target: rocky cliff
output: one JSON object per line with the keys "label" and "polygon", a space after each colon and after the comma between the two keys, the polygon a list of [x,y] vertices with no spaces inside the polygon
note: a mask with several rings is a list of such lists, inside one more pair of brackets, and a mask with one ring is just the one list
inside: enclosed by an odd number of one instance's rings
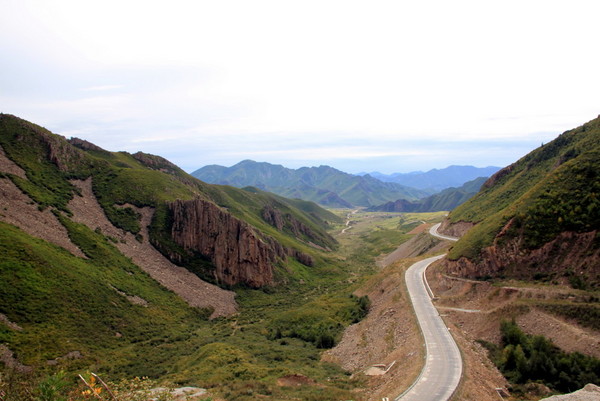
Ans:
{"label": "rocky cliff", "polygon": [[239,220],[210,202],[199,199],[188,201],[177,200],[169,204],[172,220],[171,234],[174,241],[188,252],[197,252],[210,260],[215,266],[214,275],[217,282],[229,285],[244,283],[254,287],[259,287],[273,283],[273,265],[279,257],[284,256],[276,254],[276,248],[267,244],[261,240],[251,226]]}
{"label": "rocky cliff", "polygon": [[[198,199],[187,201],[179,200],[169,203],[169,212],[171,216],[171,236],[174,242],[190,255],[199,254],[211,261],[214,266],[213,276],[215,281],[221,284],[229,285],[244,284],[255,288],[274,284],[274,266],[279,260],[284,260],[289,256],[310,267],[314,263],[312,257],[292,248],[285,247],[272,237],[261,235],[250,225],[238,219],[209,201]],[[182,262],[181,254],[171,253],[169,257],[177,262]],[[285,226],[281,216],[281,227]],[[274,210],[274,215],[279,216]]]}
{"label": "rocky cliff", "polygon": [[508,277],[524,280],[549,280],[559,283],[571,284],[577,287],[585,286],[587,282],[596,283],[600,281],[600,266],[597,262],[600,258],[600,250],[596,244],[598,231],[594,230],[586,233],[562,232],[553,240],[536,249],[524,250],[522,236],[504,239],[502,233],[497,236],[492,246],[483,249],[478,259],[470,259],[463,257],[456,260],[445,260],[446,268],[449,273],[465,277],[478,279],[489,277]]}
{"label": "rocky cliff", "polygon": [[575,129],[567,131],[552,141],[541,146],[492,176],[485,182],[476,196],[452,211],[440,231],[462,238],[450,249],[447,267],[451,272],[469,277],[492,277],[541,280],[549,282],[570,284],[577,288],[600,288],[600,162],[600,117]]}

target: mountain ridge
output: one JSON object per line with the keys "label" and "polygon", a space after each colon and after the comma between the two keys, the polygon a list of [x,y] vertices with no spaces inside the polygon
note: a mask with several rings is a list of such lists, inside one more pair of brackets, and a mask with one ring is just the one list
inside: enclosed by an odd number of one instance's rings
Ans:
{"label": "mountain ridge", "polygon": [[421,171],[416,171],[405,173],[401,173],[383,174],[378,172],[364,173],[360,174],[368,174],[375,178],[385,182],[394,182],[411,187],[424,190],[428,189],[438,192],[444,189],[452,187],[460,187],[465,183],[473,180],[479,177],[489,177],[502,168],[494,166],[481,167],[477,167],[465,165],[451,165],[441,169],[432,169],[425,172]]}
{"label": "mountain ridge", "polygon": [[393,183],[385,183],[369,176],[361,177],[346,173],[329,166],[307,167],[292,169],[264,162],[257,162],[250,160],[244,160],[230,167],[211,165],[203,167],[190,174],[195,177],[208,183],[241,187],[251,186],[289,198],[298,198],[315,202],[325,206],[348,208],[359,206],[371,206],[402,198],[412,200],[427,196],[428,192]]}
{"label": "mountain ridge", "polygon": [[483,184],[487,181],[487,177],[480,177],[468,182],[457,188],[453,187],[447,188],[438,193],[432,195],[417,201],[398,200],[394,202],[389,202],[385,204],[367,209],[369,211],[394,212],[415,212],[419,213],[426,212],[450,211],[474,196],[479,190]]}
{"label": "mountain ridge", "polygon": [[586,123],[579,127],[565,132],[552,141],[541,146],[507,167],[499,171],[487,180],[478,194],[451,212],[442,229],[449,233],[462,231],[464,235],[449,253],[448,269],[460,275],[472,277],[496,277],[501,276],[531,280],[535,277],[554,282],[594,288],[600,284],[600,242],[598,234],[600,227],[600,177],[600,117]]}

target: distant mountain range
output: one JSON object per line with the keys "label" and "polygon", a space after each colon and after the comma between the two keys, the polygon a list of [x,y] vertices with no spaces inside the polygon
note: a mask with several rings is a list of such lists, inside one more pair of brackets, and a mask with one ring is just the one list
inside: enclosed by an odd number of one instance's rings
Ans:
{"label": "distant mountain range", "polygon": [[[433,169],[426,172],[419,171],[407,173],[395,173],[388,175],[377,172],[367,174],[384,182],[391,182],[401,184],[409,187],[436,192],[452,187],[459,187],[465,183],[480,177],[488,177],[492,175],[500,169],[500,167],[491,166],[482,168],[471,166],[463,166],[454,165],[441,169]],[[364,175],[368,173],[362,173],[359,175]]]}
{"label": "distant mountain range", "polygon": [[257,162],[250,160],[245,160],[231,167],[227,167],[216,165],[205,166],[193,172],[191,175],[207,183],[215,184],[228,185],[241,188],[251,186],[289,198],[297,198],[316,202],[329,207],[351,207],[360,206],[369,207],[400,199],[415,200],[431,195],[433,192],[409,187],[401,184],[381,181],[368,175],[360,176],[349,174],[328,166],[312,167],[305,167],[298,169],[290,169],[285,167],[264,162]]}
{"label": "distant mountain range", "polygon": [[372,207],[367,210],[371,211],[392,212],[423,212],[450,211],[465,202],[469,199],[477,194],[488,177],[480,177],[466,183],[462,186],[458,188],[453,187],[445,189],[438,193],[416,201],[410,201],[402,199],[393,202],[389,202],[382,205]]}

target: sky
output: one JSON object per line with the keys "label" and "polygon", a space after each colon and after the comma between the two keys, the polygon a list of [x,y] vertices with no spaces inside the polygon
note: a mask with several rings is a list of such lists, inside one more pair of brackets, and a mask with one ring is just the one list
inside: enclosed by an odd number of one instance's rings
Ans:
{"label": "sky", "polygon": [[597,27],[600,4],[597,0],[410,1],[248,0],[237,1],[135,0],[0,0],[0,112],[19,116],[67,137],[80,137],[111,151],[145,152],[161,155],[189,172],[208,164],[232,165],[247,158],[291,167],[329,165],[351,173],[378,171],[388,173],[442,168],[450,165],[505,166],[562,133],[600,115],[600,39]]}

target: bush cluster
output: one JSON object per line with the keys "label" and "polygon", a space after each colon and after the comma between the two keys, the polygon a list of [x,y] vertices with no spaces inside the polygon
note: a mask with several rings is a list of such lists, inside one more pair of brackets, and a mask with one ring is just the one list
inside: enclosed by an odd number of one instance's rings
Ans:
{"label": "bush cluster", "polygon": [[600,360],[577,352],[567,353],[561,350],[545,337],[527,335],[520,329],[514,321],[510,322],[506,321],[501,323],[502,343],[501,347],[488,343],[484,343],[491,352],[492,359],[501,371],[510,382],[517,385],[529,382],[539,382],[556,391],[563,392],[571,392],[581,388],[589,383],[600,384]]}

